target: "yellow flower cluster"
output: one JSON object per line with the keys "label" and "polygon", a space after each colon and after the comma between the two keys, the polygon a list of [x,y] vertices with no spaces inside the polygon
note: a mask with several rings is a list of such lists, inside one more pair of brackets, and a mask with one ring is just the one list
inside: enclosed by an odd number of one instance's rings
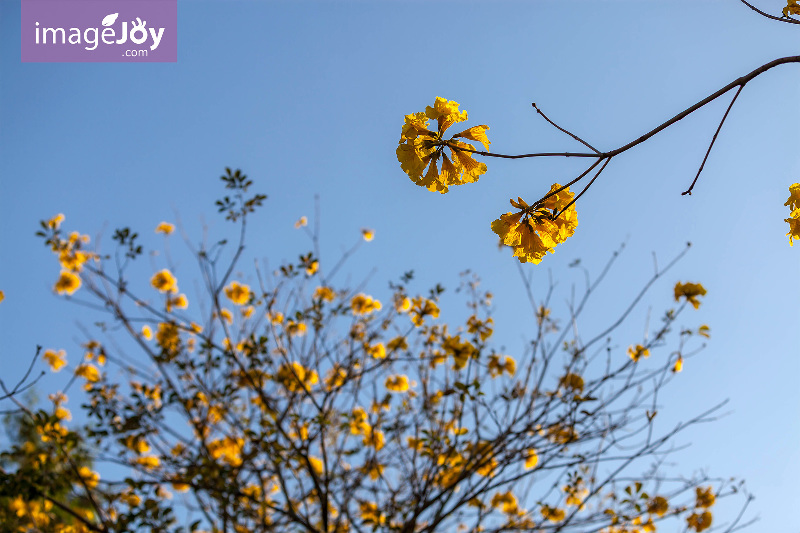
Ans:
{"label": "yellow flower cluster", "polygon": [[[790,230],[787,234],[790,238],[790,246],[793,246],[793,239],[800,239],[800,183],[795,183],[790,186],[790,196],[784,205],[789,207],[791,211],[790,218],[784,219],[790,226]],[[800,14],[800,6],[795,5],[798,11],[794,14]],[[787,11],[785,7],[784,12]]]}
{"label": "yellow flower cluster", "polygon": [[[474,126],[458,133],[446,140],[443,137],[446,130],[455,123],[467,120],[467,112],[458,110],[458,103],[437,96],[434,105],[426,107],[425,112],[414,113],[406,116],[396,154],[402,169],[415,184],[443,194],[447,192],[449,186],[475,182],[487,169],[486,165],[475,160],[472,155],[474,148],[471,144],[456,139],[459,138],[482,143],[488,152],[490,143],[485,132],[490,128],[485,125]],[[428,122],[436,119],[438,127],[436,131],[430,131]],[[450,149],[450,157],[444,153],[445,147]],[[437,166],[441,158],[441,170]]]}
{"label": "yellow flower cluster", "polygon": [[307,369],[298,362],[292,362],[294,363],[281,365],[274,377],[275,381],[282,384],[288,390],[292,392],[303,390],[309,390],[312,386],[318,382],[318,375],[316,371]]}
{"label": "yellow flower cluster", "polygon": [[365,315],[380,310],[382,306],[380,301],[376,300],[369,296],[362,293],[355,296],[351,299],[352,314],[357,315]]}
{"label": "yellow flower cluster", "polygon": [[577,214],[572,203],[574,196],[568,187],[563,188],[558,183],[551,185],[551,190],[543,199],[531,206],[518,197],[517,201],[510,200],[511,205],[521,211],[514,213],[510,211],[491,223],[492,230],[500,237],[502,244],[513,247],[515,256],[521,263],[530,262],[538,264],[547,253],[553,253],[555,247],[573,235],[578,223]]}
{"label": "yellow flower cluster", "polygon": [[243,284],[233,281],[229,286],[225,287],[225,294],[235,305],[245,305],[250,299],[251,294],[250,287],[247,285]]}
{"label": "yellow flower cluster", "polygon": [[638,362],[642,357],[649,357],[650,354],[648,349],[638,343],[637,345],[628,347],[627,354],[634,362]]}
{"label": "yellow flower cluster", "polygon": [[406,392],[409,388],[409,383],[408,379],[406,375],[394,375],[387,377],[385,385],[388,390],[392,392]]}
{"label": "yellow flower cluster", "polygon": [[689,283],[691,282],[683,283],[679,282],[675,284],[674,295],[675,301],[679,301],[682,296],[696,309],[700,307],[700,302],[697,298],[700,296],[705,296],[707,292],[705,288],[699,283]]}
{"label": "yellow flower cluster", "polygon": [[784,16],[788,17],[790,15],[800,15],[800,5],[798,5],[797,0],[787,0],[787,6],[783,8],[782,12]]}
{"label": "yellow flower cluster", "polygon": [[490,374],[493,378],[500,376],[505,372],[510,376],[513,376],[516,370],[516,361],[510,356],[505,356],[503,362],[500,362],[500,355],[494,354],[489,357],[488,370]]}

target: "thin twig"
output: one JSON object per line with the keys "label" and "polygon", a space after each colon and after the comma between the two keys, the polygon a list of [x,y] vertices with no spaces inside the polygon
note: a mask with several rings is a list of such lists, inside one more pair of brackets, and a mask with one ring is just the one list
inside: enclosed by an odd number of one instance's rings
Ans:
{"label": "thin twig", "polygon": [[712,138],[704,158],[690,187],[685,191],[680,194],[684,195],[691,195],[691,192],[699,177],[705,165],[714,144],[719,134],[726,119],[736,100],[746,84],[744,82],[739,88],[735,94],[721,120],[717,129]]}
{"label": "thin twig", "polygon": [[594,147],[576,135],[565,129],[559,126],[546,116],[536,104],[532,103],[533,108],[549,123],[557,129],[570,136],[590,149],[599,154],[600,152]]}

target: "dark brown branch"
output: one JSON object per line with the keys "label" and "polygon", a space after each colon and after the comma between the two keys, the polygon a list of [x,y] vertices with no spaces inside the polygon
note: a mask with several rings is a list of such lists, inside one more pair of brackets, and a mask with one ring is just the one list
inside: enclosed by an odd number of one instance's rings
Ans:
{"label": "dark brown branch", "polygon": [[552,120],[547,117],[535,103],[532,103],[533,108],[550,124],[560,131],[570,136],[590,149],[599,154],[599,150],[598,150],[588,143],[576,135],[554,123]]}
{"label": "dark brown branch", "polygon": [[737,91],[731,101],[719,124],[717,129],[713,136],[703,160],[698,170],[696,175],[689,188],[681,194],[684,195],[691,195],[691,192],[697,181],[704,167],[718,135],[720,132],[724,123],[736,100],[746,84],[742,84]]}
{"label": "dark brown branch", "polygon": [[793,24],[800,24],[800,21],[797,20],[790,17],[778,17],[767,13],[757,8],[745,0],[739,0],[754,11],[767,18],[781,22]]}

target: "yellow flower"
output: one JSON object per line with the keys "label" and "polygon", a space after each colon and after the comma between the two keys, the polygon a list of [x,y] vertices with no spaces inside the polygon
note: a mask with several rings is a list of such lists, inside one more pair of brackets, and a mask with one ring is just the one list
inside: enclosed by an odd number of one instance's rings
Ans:
{"label": "yellow flower", "polygon": [[[491,224],[492,231],[500,237],[501,243],[514,248],[514,255],[521,263],[530,262],[538,264],[548,252],[553,253],[555,247],[573,235],[578,223],[576,211],[572,202],[574,195],[568,187],[561,190],[561,186],[557,183],[552,185],[550,191],[543,200],[531,206],[519,197],[517,201],[510,200],[512,206],[521,210],[516,213],[510,212],[503,215]],[[557,214],[557,218],[552,218]]]}
{"label": "yellow flower", "polygon": [[99,381],[100,377],[99,373],[96,367],[89,363],[85,363],[78,366],[75,371],[75,375],[79,377],[83,377],[89,382],[93,383]]}
{"label": "yellow flower", "polygon": [[696,487],[696,507],[707,508],[713,506],[715,502],[716,498],[713,492],[713,488],[709,486],[704,489],[700,487]]}
{"label": "yellow flower", "polygon": [[403,375],[393,375],[386,378],[385,385],[388,390],[392,392],[404,392],[408,390],[409,384],[407,376]]}
{"label": "yellow flower", "polygon": [[679,282],[675,284],[674,293],[674,297],[677,302],[683,296],[697,310],[700,305],[700,301],[696,298],[699,296],[705,296],[707,292],[705,288],[700,283],[689,283],[691,282],[683,283]]}
{"label": "yellow flower", "polygon": [[321,286],[316,288],[313,295],[313,299],[322,301],[333,302],[335,298],[335,292],[329,287]]}
{"label": "yellow flower", "polygon": [[507,372],[510,377],[514,375],[516,368],[516,361],[510,356],[505,356],[504,362],[500,363],[500,355],[494,354],[489,357],[488,369],[490,374],[493,378],[503,374],[503,372]]}
{"label": "yellow flower", "polygon": [[504,493],[496,493],[492,498],[491,503],[492,507],[500,508],[503,513],[508,514],[516,514],[518,510],[518,504],[516,498],[510,490]]}
{"label": "yellow flower", "polygon": [[[449,139],[443,137],[446,130],[453,124],[467,119],[467,111],[459,111],[457,103],[437,96],[433,107],[428,106],[425,112],[406,115],[398,147],[396,153],[402,169],[415,184],[443,193],[448,192],[448,186],[474,182],[487,170],[487,166],[474,160],[471,152],[475,149],[473,145],[456,139],[460,138],[482,143],[488,151],[490,143],[485,132],[489,127],[485,125],[474,126],[456,134]],[[431,119],[436,120],[438,128],[436,132],[429,130],[428,123]],[[445,147],[450,149],[450,158],[444,153]],[[441,172],[437,165],[439,158],[441,158]]]}
{"label": "yellow flower", "polygon": [[83,466],[79,468],[79,474],[83,482],[86,486],[90,488],[94,488],[97,486],[99,479],[99,474],[98,474],[87,467]]}
{"label": "yellow flower", "polygon": [[353,297],[351,300],[352,313],[355,315],[364,315],[381,309],[381,305],[380,301],[374,299],[370,296],[361,293]]}
{"label": "yellow flower", "polygon": [[307,328],[306,324],[303,322],[296,322],[290,319],[286,324],[286,329],[287,333],[291,336],[301,336],[305,335]]}
{"label": "yellow flower", "polygon": [[147,469],[154,469],[158,467],[160,463],[159,457],[150,455],[152,456],[145,456],[137,457],[133,462],[138,465],[142,466]]}
{"label": "yellow flower", "polygon": [[284,321],[284,315],[280,312],[270,312],[267,314],[267,318],[271,323],[275,325],[280,324]]}
{"label": "yellow flower", "polygon": [[47,222],[47,226],[52,229],[58,229],[65,218],[64,214],[59,213],[54,217]]}
{"label": "yellow flower", "polygon": [[657,496],[649,502],[647,509],[648,513],[654,514],[660,517],[664,516],[669,509],[668,501],[665,497],[661,496]]}
{"label": "yellow flower", "polygon": [[71,295],[81,286],[81,281],[79,277],[69,270],[62,270],[61,274],[54,287],[54,290],[59,294],[63,294],[65,293]]}
{"label": "yellow flower", "polygon": [[365,434],[362,442],[366,446],[373,447],[377,451],[381,450],[384,446],[385,440],[383,432],[370,427],[370,428]]}
{"label": "yellow flower", "polygon": [[153,339],[152,338],[152,330],[148,325],[144,325],[142,328],[141,333],[144,339],[149,340]]}
{"label": "yellow flower", "polygon": [[535,449],[528,449],[527,454],[524,465],[526,469],[530,469],[534,468],[538,463],[538,455]]}
{"label": "yellow flower", "polygon": [[274,380],[282,385],[288,390],[293,392],[310,388],[318,382],[318,376],[315,370],[307,369],[297,361],[290,364],[282,364],[274,376]]}
{"label": "yellow flower", "polygon": [[565,515],[565,511],[563,509],[551,507],[548,505],[543,505],[540,512],[545,519],[554,522],[558,522],[564,519]]}
{"label": "yellow flower", "polygon": [[176,279],[169,270],[165,269],[154,275],[151,279],[151,285],[160,292],[169,292],[173,293],[178,292],[177,282]]}
{"label": "yellow flower", "polygon": [[176,297],[172,298],[168,298],[166,304],[166,309],[169,313],[173,308],[182,309],[186,309],[188,306],[188,300],[184,294],[181,294]]}
{"label": "yellow flower", "polygon": [[173,323],[160,323],[156,335],[156,341],[161,348],[170,355],[176,355],[180,347],[180,342],[179,331],[177,325]]}
{"label": "yellow flower", "polygon": [[362,228],[361,232],[362,234],[363,239],[368,242],[372,241],[374,237],[374,230],[366,228]]}
{"label": "yellow flower", "polygon": [[639,344],[635,346],[630,346],[627,351],[628,356],[635,362],[637,362],[643,357],[649,357],[650,354],[648,349]]}
{"label": "yellow flower", "polygon": [[385,518],[384,514],[379,512],[377,504],[372,502],[361,502],[359,505],[361,518],[364,523],[376,527],[385,523]]}
{"label": "yellow flower", "polygon": [[386,350],[382,342],[374,345],[370,346],[369,345],[365,346],[365,351],[370,354],[373,358],[378,359],[384,359],[386,356]]}
{"label": "yellow flower", "polygon": [[224,289],[227,297],[236,305],[244,305],[249,301],[251,293],[249,286],[233,281],[229,286]]}
{"label": "yellow flower", "polygon": [[2,302],[5,298],[4,292],[1,289],[0,291],[0,302]]}
{"label": "yellow flower", "polygon": [[784,219],[785,222],[789,223],[790,227],[789,233],[785,234],[790,237],[790,246],[793,246],[793,240],[796,239],[800,240],[800,208],[794,210],[791,214],[791,218]]}
{"label": "yellow flower", "polygon": [[782,12],[784,16],[788,17],[790,14],[796,15],[800,15],[800,5],[798,5],[797,0],[787,0],[787,6],[783,8]]}
{"label": "yellow flower", "polygon": [[319,269],[319,262],[316,260],[312,260],[305,268],[306,274],[309,276],[313,276]]}
{"label": "yellow flower", "polygon": [[560,379],[559,385],[565,388],[573,390],[577,392],[581,392],[584,387],[584,382],[583,378],[579,375],[574,373],[568,373]]}
{"label": "yellow flower", "polygon": [[155,233],[162,233],[166,235],[167,235],[171,234],[174,230],[174,225],[166,222],[162,222],[155,228]]}
{"label": "yellow flower", "polygon": [[682,356],[679,355],[672,369],[673,372],[676,373],[681,372],[683,367],[683,360]]}
{"label": "yellow flower", "polygon": [[298,228],[306,226],[308,221],[306,216],[302,216],[297,220],[294,225],[295,228]]}
{"label": "yellow flower", "polygon": [[66,353],[63,349],[56,352],[52,350],[46,350],[43,355],[43,357],[50,366],[53,372],[58,372],[62,367],[66,365],[66,359],[65,361]]}
{"label": "yellow flower", "polygon": [[313,456],[308,456],[308,460],[314,472],[318,475],[322,475],[324,471],[324,465],[321,459]]}
{"label": "yellow flower", "polygon": [[710,338],[710,328],[708,325],[702,324],[698,329],[697,333],[702,336],[706,338]]}
{"label": "yellow flower", "polygon": [[687,519],[687,524],[690,529],[693,529],[697,532],[701,532],[711,527],[712,519],[712,515],[709,511],[701,512],[697,512],[691,515]]}

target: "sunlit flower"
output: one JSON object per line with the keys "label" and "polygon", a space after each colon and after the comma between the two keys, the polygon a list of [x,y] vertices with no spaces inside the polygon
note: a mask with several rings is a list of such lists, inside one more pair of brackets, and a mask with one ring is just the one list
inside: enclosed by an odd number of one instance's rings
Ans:
{"label": "sunlit flower", "polygon": [[297,220],[294,225],[295,228],[300,228],[306,226],[308,221],[306,216],[302,216]]}
{"label": "sunlit flower", "polygon": [[789,231],[786,235],[790,237],[790,246],[793,246],[793,240],[800,240],[800,208],[793,210],[790,218],[784,219],[785,222],[789,223],[790,227]]}
{"label": "sunlit flower", "polygon": [[96,367],[91,364],[87,363],[83,363],[77,367],[75,371],[75,375],[79,377],[83,377],[89,382],[95,382],[99,381],[100,377],[99,372]]}
{"label": "sunlit flower", "polygon": [[52,229],[58,229],[65,218],[66,217],[62,214],[60,213],[48,221],[47,222],[47,226]]}
{"label": "sunlit flower", "polygon": [[650,354],[648,349],[638,343],[637,345],[629,347],[627,351],[628,356],[635,362],[637,362],[643,357],[649,357]]}
{"label": "sunlit flower", "polygon": [[674,297],[677,302],[683,296],[696,309],[698,309],[700,305],[700,301],[698,300],[698,296],[705,296],[707,292],[705,288],[699,283],[689,283],[691,282],[683,283],[679,282],[675,285],[674,292]]}
{"label": "sunlit flower", "polygon": [[[467,111],[459,111],[457,103],[437,96],[433,107],[428,106],[425,112],[406,115],[398,147],[396,153],[402,169],[415,184],[446,194],[449,186],[475,182],[487,169],[486,164],[477,162],[473,157],[474,146],[457,138],[482,143],[488,152],[490,142],[484,132],[489,129],[486,125],[473,126],[456,134],[449,139],[444,139],[444,133],[452,124],[467,120]],[[437,120],[437,131],[431,131],[428,124],[430,120]],[[447,147],[450,151],[450,158],[444,151]],[[437,165],[441,158],[441,171]]]}
{"label": "sunlit flower", "polygon": [[683,367],[683,360],[682,356],[679,355],[674,364],[672,370],[675,373],[681,372]]}
{"label": "sunlit flower", "polygon": [[321,286],[316,288],[313,295],[313,299],[322,301],[333,302],[335,298],[335,292],[329,287]]}
{"label": "sunlit flower", "polygon": [[351,303],[352,313],[355,315],[364,315],[381,309],[381,305],[380,301],[374,299],[370,296],[369,296],[362,293],[355,296],[351,299]]}
{"label": "sunlit flower", "polygon": [[543,505],[540,510],[540,512],[545,519],[552,522],[558,522],[564,519],[566,514],[564,510],[559,508],[550,507],[549,505]]}
{"label": "sunlit flower", "polygon": [[704,488],[696,487],[696,507],[707,508],[713,506],[717,497],[714,494],[711,486]]}
{"label": "sunlit flower", "polygon": [[174,225],[166,222],[162,222],[155,228],[155,233],[162,233],[166,235],[167,235],[171,234],[174,230]]}
{"label": "sunlit flower", "polygon": [[165,269],[156,273],[151,279],[151,285],[160,292],[169,292],[173,293],[178,292],[177,281],[170,271]]}
{"label": "sunlit flower", "polygon": [[73,294],[81,285],[81,279],[75,274],[68,270],[63,270],[53,289],[59,294],[63,294],[65,293],[69,295]]}
{"label": "sunlit flower", "polygon": [[249,286],[233,281],[229,286],[225,287],[225,294],[235,305],[244,305],[249,301],[251,293]]}
{"label": "sunlit flower", "polygon": [[694,529],[698,533],[710,528],[712,521],[712,515],[708,510],[703,512],[696,512],[691,515],[687,518],[687,524],[690,529]]}
{"label": "sunlit flower", "polygon": [[655,496],[648,504],[647,511],[660,517],[665,515],[669,509],[669,505],[668,501],[665,497],[661,496]]}
{"label": "sunlit flower", "polygon": [[385,385],[387,389],[392,392],[406,392],[409,388],[409,384],[407,376],[403,375],[393,375],[386,378]]}
{"label": "sunlit flower", "polygon": [[570,389],[577,392],[581,392],[584,387],[584,380],[580,375],[570,372],[565,375],[560,379],[559,384],[566,389]]}
{"label": "sunlit flower", "polygon": [[79,467],[79,474],[83,483],[89,488],[94,488],[97,486],[99,479],[99,474],[93,471],[85,466]]}
{"label": "sunlit flower", "polygon": [[366,228],[362,228],[361,232],[362,234],[363,239],[368,242],[372,241],[374,237],[374,230]]}
{"label": "sunlit flower", "polygon": [[562,190],[560,184],[552,184],[550,192],[544,199],[530,207],[523,199],[510,200],[511,205],[521,211],[507,213],[491,223],[492,231],[498,235],[503,244],[514,248],[514,255],[521,263],[530,262],[538,264],[547,253],[553,253],[555,247],[573,235],[578,223],[573,201],[574,195],[567,187]]}
{"label": "sunlit flower", "polygon": [[50,367],[53,372],[58,372],[62,367],[66,365],[66,353],[63,349],[56,352],[52,350],[46,350],[43,355],[43,357]]}
{"label": "sunlit flower", "polygon": [[319,261],[315,260],[312,261],[306,265],[305,270],[307,275],[309,276],[313,276],[319,269]]}
{"label": "sunlit flower", "polygon": [[787,0],[787,6],[783,8],[782,12],[785,17],[787,17],[790,15],[800,15],[800,5],[798,5],[797,0]]}
{"label": "sunlit flower", "polygon": [[538,463],[538,455],[535,449],[529,449],[526,454],[526,457],[524,465],[526,469],[530,469],[534,468]]}

